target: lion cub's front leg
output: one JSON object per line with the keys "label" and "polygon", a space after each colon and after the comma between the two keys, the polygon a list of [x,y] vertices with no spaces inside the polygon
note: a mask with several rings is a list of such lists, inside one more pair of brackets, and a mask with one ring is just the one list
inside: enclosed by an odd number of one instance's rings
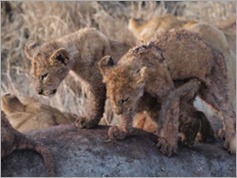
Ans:
{"label": "lion cub's front leg", "polygon": [[133,128],[132,126],[133,116],[129,115],[127,115],[123,114],[125,115],[121,115],[120,120],[120,122],[119,126],[113,126],[109,129],[108,133],[110,141],[111,140],[123,140],[128,136],[132,134]]}
{"label": "lion cub's front leg", "polygon": [[87,102],[86,106],[87,110],[87,114],[86,116],[77,118],[76,122],[75,123],[76,127],[81,128],[92,128],[98,125],[99,122],[103,115],[104,111],[106,96],[106,90],[105,85],[101,82],[94,85],[89,85],[89,83],[85,89],[88,101]]}
{"label": "lion cub's front leg", "polygon": [[[159,134],[160,138],[159,136],[157,146],[158,147],[162,154],[169,156],[170,156],[177,153],[177,143],[178,139],[179,113],[180,99],[178,98],[173,102],[165,114],[162,116],[164,121],[163,126]],[[161,112],[161,116],[162,114],[164,112]],[[161,107],[164,108],[166,107]]]}
{"label": "lion cub's front leg", "polygon": [[176,88],[169,92],[165,99],[162,103],[161,110],[159,117],[159,123],[162,127],[161,131],[160,132],[160,138],[158,139],[158,143],[157,145],[161,152],[166,155],[170,156],[173,154],[177,153],[178,130],[179,124],[179,119],[180,101],[180,97],[184,96],[191,92],[192,92],[196,93],[198,90],[201,83],[199,80],[195,79],[191,79],[191,80],[181,86]]}

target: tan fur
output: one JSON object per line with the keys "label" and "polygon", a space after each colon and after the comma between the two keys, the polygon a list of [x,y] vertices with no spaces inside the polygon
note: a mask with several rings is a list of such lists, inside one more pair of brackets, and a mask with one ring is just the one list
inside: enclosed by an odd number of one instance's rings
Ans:
{"label": "tan fur", "polygon": [[[162,107],[160,116],[164,121],[160,134],[161,138],[158,142],[161,152],[168,154],[175,152],[177,145],[178,126],[179,106],[179,96],[183,91],[190,92],[194,90],[188,87],[199,87],[198,94],[201,98],[218,110],[222,112],[224,119],[223,121],[224,127],[225,142],[224,147],[231,152],[235,152],[235,150],[230,150],[231,141],[235,135],[235,113],[231,103],[229,96],[227,65],[222,53],[211,47],[202,40],[196,33],[180,29],[176,29],[159,36],[149,43],[140,45],[128,51],[119,61],[116,66],[104,65],[104,61],[111,61],[105,56],[99,63],[107,89],[107,95],[111,101],[114,113],[121,114],[122,121],[128,119],[128,123],[124,122],[122,128],[129,132],[130,119],[133,115],[136,107],[141,96],[146,92],[155,97],[162,103]],[[193,77],[198,78],[201,83],[200,87],[194,79],[185,89],[185,85],[179,89],[174,87],[173,80],[185,80]]]}
{"label": "tan fur", "polygon": [[20,99],[24,102],[21,102],[15,95],[9,94],[7,94],[2,97],[2,109],[6,114],[6,116],[9,121],[13,127],[17,130],[21,132],[25,132],[31,130],[37,129],[41,129],[57,125],[63,124],[67,124],[75,122],[77,116],[69,113],[63,113],[61,112],[57,109],[47,105],[39,103],[32,98],[28,97],[24,97]]}
{"label": "tan fur", "polygon": [[234,55],[234,60],[236,60],[236,18],[237,17],[233,16],[231,17],[230,17],[226,19],[221,21],[216,25],[218,29],[219,28],[222,32],[223,31],[226,38],[228,42],[229,46],[229,47],[231,51]]}
{"label": "tan fur", "polygon": [[14,129],[6,118],[5,114],[1,111],[1,159],[3,159],[8,156],[15,150],[20,150],[29,149],[35,151],[40,154],[43,158],[44,159],[46,175],[44,176],[51,176],[55,177],[56,175],[55,161],[51,152],[47,147],[40,142],[36,141],[33,140],[27,137],[23,134]]}
{"label": "tan fur", "polygon": [[183,27],[188,26],[191,24],[197,23],[196,21],[182,18],[177,17],[167,14],[169,15],[157,16],[156,16],[146,21],[137,20],[133,18],[130,18],[129,21],[128,27],[129,29],[134,35],[138,40],[144,42],[150,40],[153,35],[154,37],[154,34],[159,34],[167,31],[173,28]]}
{"label": "tan fur", "polygon": [[236,16],[230,16],[230,17],[224,20],[219,21],[216,26],[221,30],[226,33],[229,34],[236,34]]}
{"label": "tan fur", "polygon": [[155,133],[156,133],[157,129],[157,123],[153,121],[153,120],[150,116],[146,111],[144,111],[140,113],[136,113],[133,119],[133,127],[142,129],[148,132]]}
{"label": "tan fur", "polygon": [[[143,41],[147,41],[154,36],[158,34],[158,35],[169,30],[173,28],[184,28],[197,33],[202,37],[204,41],[216,49],[223,53],[228,63],[228,72],[230,72],[229,77],[230,82],[231,93],[230,93],[232,100],[234,108],[236,108],[236,98],[235,100],[236,92],[236,50],[236,17],[234,16],[227,19],[221,21],[217,24],[217,28],[212,25],[203,23],[199,23],[196,21],[185,19],[181,17],[177,17],[170,15],[166,15],[164,16],[158,16],[151,19],[145,22],[139,22],[132,18],[129,21],[128,27],[133,33],[138,40]],[[205,104],[205,107],[209,107],[209,110],[214,110],[209,105]],[[219,28],[220,30],[216,29]]]}
{"label": "tan fur", "polygon": [[[230,88],[229,93],[232,103],[234,109],[236,112],[236,43],[236,33],[235,35],[236,27],[236,17],[231,17],[223,21],[220,21],[217,25],[218,29],[213,25],[201,23],[188,23],[182,26],[190,31],[198,33],[206,43],[222,53],[225,58],[227,63],[228,81],[228,87]],[[149,38],[157,33],[161,27],[157,29],[150,27],[152,25],[145,25],[148,24],[152,24],[155,26],[162,23],[157,20],[152,20],[138,27],[140,35],[142,35],[141,31],[149,31],[150,33]],[[201,109],[207,115],[213,116],[214,115],[219,117],[219,113],[211,106],[204,102],[195,103],[198,109]],[[160,18],[165,24],[165,19]],[[133,31],[136,31],[136,27],[135,25]],[[175,18],[174,16],[170,19]],[[211,115],[208,113],[212,113]],[[144,40],[146,39],[141,39]]]}
{"label": "tan fur", "polygon": [[[234,50],[232,50],[231,43],[226,37],[226,34],[212,25],[202,23],[199,23],[188,26],[186,29],[199,34],[206,43],[222,53],[224,55],[226,62],[227,70],[229,78],[228,79],[228,86],[230,89],[230,94],[233,106],[236,108],[236,98],[235,100],[236,92],[236,61],[235,48],[234,46]],[[233,36],[234,42],[236,38],[236,37]]]}
{"label": "tan fur", "polygon": [[80,128],[90,128],[97,125],[103,115],[106,96],[106,91],[105,86],[102,82],[102,77],[97,66],[97,62],[105,55],[112,55],[117,61],[129,48],[129,46],[121,42],[110,40],[100,32],[93,28],[83,28],[73,33],[54,40],[48,41],[41,44],[33,42],[28,42],[25,47],[26,56],[32,61],[32,73],[35,79],[35,89],[37,93],[47,96],[51,96],[55,94],[58,87],[64,78],[68,75],[69,71],[75,73],[82,86],[85,90],[88,99],[86,108],[87,110],[86,116],[78,118],[75,125]]}

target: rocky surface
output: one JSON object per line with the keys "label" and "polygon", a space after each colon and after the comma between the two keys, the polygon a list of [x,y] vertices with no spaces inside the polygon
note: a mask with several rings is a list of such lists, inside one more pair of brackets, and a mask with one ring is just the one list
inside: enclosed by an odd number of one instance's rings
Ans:
{"label": "rocky surface", "polygon": [[[72,125],[58,126],[42,130],[29,132],[25,135],[41,141],[49,147],[53,152],[55,157],[57,170],[57,176],[81,176],[79,177],[88,176],[128,176],[132,177],[159,176],[183,176],[194,177],[199,176],[203,177],[208,176],[214,176],[223,177],[236,176],[236,156],[230,154],[223,150],[223,142],[219,140],[214,144],[197,144],[192,148],[179,147],[179,151],[177,156],[170,157],[166,157],[160,154],[156,147],[156,137],[151,134],[145,133],[141,135],[129,137],[124,141],[114,142],[108,141],[107,130],[108,126],[100,126],[94,129],[89,130],[85,129],[81,130],[77,129]],[[25,177],[29,176],[33,177],[40,176],[44,176],[44,168],[43,161],[37,153],[27,150],[14,151],[14,152],[1,162],[1,176],[12,176]]]}

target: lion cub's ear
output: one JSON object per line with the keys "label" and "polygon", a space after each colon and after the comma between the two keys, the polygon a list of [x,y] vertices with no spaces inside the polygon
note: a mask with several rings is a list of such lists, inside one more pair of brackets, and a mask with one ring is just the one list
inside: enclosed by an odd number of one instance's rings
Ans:
{"label": "lion cub's ear", "polygon": [[18,98],[18,97],[9,93],[2,96],[2,109],[7,115],[12,113],[19,112],[24,112],[26,107]]}
{"label": "lion cub's ear", "polygon": [[24,50],[25,54],[28,59],[32,60],[32,59],[34,55],[37,51],[37,50],[40,45],[41,44],[33,41],[28,41],[25,45]]}
{"label": "lion cub's ear", "polygon": [[57,50],[51,55],[50,60],[50,64],[52,65],[59,62],[63,64],[63,65],[67,65],[67,64],[69,60],[69,55],[65,48],[61,48]]}
{"label": "lion cub's ear", "polygon": [[98,65],[102,75],[104,76],[102,77],[105,77],[108,71],[115,65],[114,61],[111,56],[107,56],[109,55],[105,56],[98,62]]}
{"label": "lion cub's ear", "polygon": [[137,82],[135,83],[139,84],[145,82],[147,75],[147,67],[143,67],[140,69],[136,70],[135,74],[137,79]]}

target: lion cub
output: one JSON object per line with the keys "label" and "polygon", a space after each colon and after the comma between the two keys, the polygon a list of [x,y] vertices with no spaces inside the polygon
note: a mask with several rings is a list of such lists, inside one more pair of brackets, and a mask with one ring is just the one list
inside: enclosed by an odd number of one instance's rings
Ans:
{"label": "lion cub", "polygon": [[25,53],[32,63],[32,71],[35,81],[35,89],[38,94],[48,96],[54,95],[57,91],[58,87],[70,71],[75,74],[85,90],[87,98],[87,113],[85,117],[79,117],[76,122],[76,126],[80,128],[90,128],[96,126],[99,122],[103,115],[106,96],[106,91],[105,84],[102,83],[102,76],[97,65],[98,61],[105,55],[111,55],[117,61],[122,55],[126,53],[130,46],[121,42],[110,40],[103,34],[94,28],[83,28],[73,33],[59,38],[42,43],[36,42],[28,42],[25,46]]}
{"label": "lion cub", "polygon": [[167,31],[173,28],[175,28],[189,26],[189,25],[197,23],[197,21],[185,19],[181,17],[177,17],[169,14],[161,16],[156,16],[146,21],[143,21],[138,19],[130,18],[129,21],[128,28],[139,41],[144,42],[150,40],[153,35],[154,37],[154,34],[159,34]]}
{"label": "lion cub", "polygon": [[[132,19],[129,22],[129,28],[137,38],[138,40],[142,41],[146,41],[151,38],[162,32],[166,32],[172,28],[184,28],[190,31],[198,33],[204,41],[206,43],[222,53],[224,56],[227,63],[227,71],[229,76],[229,81],[230,95],[234,109],[236,105],[236,43],[236,37],[235,33],[236,29],[236,18],[235,16],[223,21],[220,21],[216,27],[213,25],[191,21],[183,19],[180,20],[180,17],[177,17],[169,15],[164,15],[166,16],[161,16],[155,17],[145,22],[140,23]],[[217,116],[216,110],[208,105],[201,102],[197,102],[197,107],[201,108],[205,107],[206,114],[211,113],[215,113]]]}
{"label": "lion cub", "polygon": [[[107,95],[110,100],[114,112],[121,115],[121,119],[124,120],[124,126],[119,128],[111,128],[109,134],[113,136],[121,136],[117,133],[122,133],[126,135],[131,127],[130,121],[132,120],[136,106],[143,93],[146,92],[158,99],[161,104],[161,110],[159,116],[159,121],[164,121],[161,124],[160,138],[158,140],[158,147],[162,153],[170,155],[176,152],[177,147],[178,121],[180,106],[180,96],[189,92],[195,92],[205,101],[222,113],[223,117],[223,126],[222,135],[225,139],[224,148],[233,153],[235,152],[235,147],[231,147],[235,141],[235,119],[236,115],[233,108],[229,95],[227,65],[224,57],[221,53],[205,43],[198,34],[184,29],[173,29],[153,40],[147,43],[138,46],[130,50],[120,59],[116,65],[110,57],[102,58],[99,64],[101,72],[103,75],[103,80],[106,84],[107,91]],[[173,85],[175,80],[190,80],[186,83],[177,88]]]}
{"label": "lion cub", "polygon": [[21,133],[14,129],[6,118],[4,113],[1,110],[1,158],[3,159],[7,156],[11,154],[14,150],[18,150],[27,149],[33,150],[40,154],[43,157],[45,165],[46,176],[50,176],[54,177],[56,176],[56,172],[55,163],[53,156],[50,150],[40,142],[39,142],[32,140]]}
{"label": "lion cub", "polygon": [[67,113],[63,113],[58,110],[57,109],[47,105],[38,102],[29,97],[26,97],[22,98],[23,102],[21,102],[15,95],[9,94],[7,94],[2,97],[2,109],[6,115],[7,118],[13,127],[17,130],[21,132],[24,132],[35,129],[40,129],[61,124],[69,124],[75,122],[77,116],[74,114]]}

